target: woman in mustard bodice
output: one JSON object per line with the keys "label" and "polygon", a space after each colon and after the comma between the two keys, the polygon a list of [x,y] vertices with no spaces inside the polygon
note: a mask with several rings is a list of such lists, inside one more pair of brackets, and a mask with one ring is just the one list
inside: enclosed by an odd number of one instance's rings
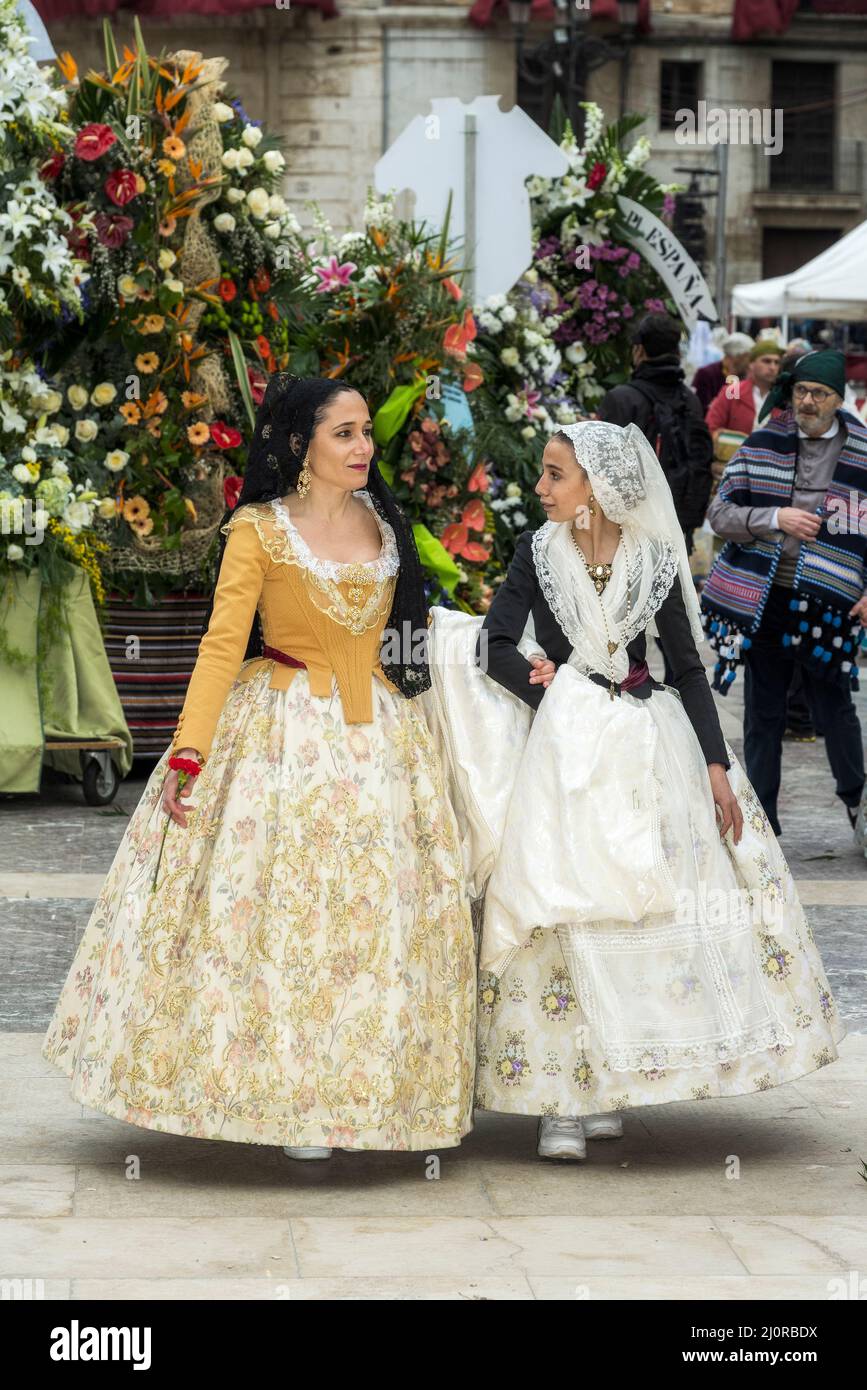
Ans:
{"label": "woman in mustard bodice", "polygon": [[[426,658],[427,605],[411,528],[375,465],[368,405],[346,382],[276,375],[270,379],[257,419],[242,493],[224,525],[213,601],[178,726],[133,815],[79,947],[43,1045],[43,1054],[70,1075],[76,1100],[138,1125],[196,1137],[279,1145],[293,1158],[327,1158],[334,1148],[427,1150],[456,1145],[471,1128],[475,1021],[475,954],[457,830],[435,748],[415,695],[430,687]],[[195,773],[181,786],[169,758]]]}

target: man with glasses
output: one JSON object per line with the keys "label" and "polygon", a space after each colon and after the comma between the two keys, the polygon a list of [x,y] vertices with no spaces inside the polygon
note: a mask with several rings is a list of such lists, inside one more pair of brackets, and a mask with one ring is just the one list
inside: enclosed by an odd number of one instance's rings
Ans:
{"label": "man with glasses", "polygon": [[812,709],[822,729],[838,796],[844,803],[854,828],[865,779],[862,733],[853,702],[860,625],[867,623],[867,427],[842,407],[845,388],[845,358],[838,350],[808,352],[780,377],[765,399],[758,426],[730,461],[708,513],[709,525],[728,542],[714,565],[701,598],[712,643],[719,656],[714,683],[724,694],[742,658],[745,672],[744,754],[747,772],[776,834],[781,833],[777,812],[787,695],[795,661],[799,662]]}

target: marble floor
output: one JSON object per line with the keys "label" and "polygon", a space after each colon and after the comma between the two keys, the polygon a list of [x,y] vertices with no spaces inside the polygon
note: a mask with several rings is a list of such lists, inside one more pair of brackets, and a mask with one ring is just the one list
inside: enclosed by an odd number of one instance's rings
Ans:
{"label": "marble floor", "polygon": [[[623,1140],[592,1143],[586,1163],[561,1165],[536,1159],[534,1119],[482,1113],[461,1148],[430,1155],[337,1153],[324,1164],[294,1164],[273,1148],[177,1138],[123,1124],[71,1101],[67,1079],[40,1056],[41,1038],[102,880],[150,769],[138,763],[111,808],[89,809],[76,785],[46,784],[39,795],[0,799],[0,1276],[32,1281],[47,1299],[680,1299],[818,1299],[867,1297],[867,931],[867,860],[856,850],[819,742],[786,745],[781,837],[849,1031],[835,1063],[795,1083],[752,1096],[644,1108],[626,1117]],[[726,735],[741,754],[741,687],[717,702]],[[857,696],[862,719],[867,719],[867,694]]]}

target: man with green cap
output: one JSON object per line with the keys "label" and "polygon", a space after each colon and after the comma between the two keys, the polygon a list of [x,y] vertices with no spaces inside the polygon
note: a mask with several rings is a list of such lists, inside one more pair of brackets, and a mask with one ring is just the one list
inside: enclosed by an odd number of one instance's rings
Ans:
{"label": "man with green cap", "polygon": [[715,446],[721,430],[749,434],[755,428],[759,414],[777,378],[785,349],[775,338],[759,339],[749,352],[749,368],[744,379],[736,383],[727,383],[720,391],[707,409],[705,418]]}
{"label": "man with green cap", "polygon": [[838,794],[854,828],[865,779],[862,734],[851,693],[858,688],[857,655],[863,624],[867,623],[867,426],[842,407],[845,388],[845,358],[836,350],[808,352],[779,378],[766,397],[758,425],[730,461],[708,513],[709,524],[727,542],[714,565],[702,595],[705,624],[718,657],[713,686],[725,693],[742,659],[745,671],[744,749],[746,768],[775,833],[780,833],[777,811],[787,694],[795,663],[799,661],[810,702],[821,727]]}

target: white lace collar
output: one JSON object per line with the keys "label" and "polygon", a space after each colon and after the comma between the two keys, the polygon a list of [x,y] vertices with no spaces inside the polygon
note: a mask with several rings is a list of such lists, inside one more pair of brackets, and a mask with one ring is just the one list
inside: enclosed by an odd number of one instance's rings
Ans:
{"label": "white lace collar", "polygon": [[271,499],[270,504],[277,522],[289,538],[299,566],[310,571],[322,579],[338,582],[351,570],[356,571],[359,566],[370,572],[372,581],[380,582],[398,573],[400,566],[396,540],[390,524],[378,514],[365,488],[354,493],[368,507],[376,519],[382,539],[382,548],[379,557],[370,561],[344,562],[321,558],[314,554],[292,520],[287,508],[280,499]]}

